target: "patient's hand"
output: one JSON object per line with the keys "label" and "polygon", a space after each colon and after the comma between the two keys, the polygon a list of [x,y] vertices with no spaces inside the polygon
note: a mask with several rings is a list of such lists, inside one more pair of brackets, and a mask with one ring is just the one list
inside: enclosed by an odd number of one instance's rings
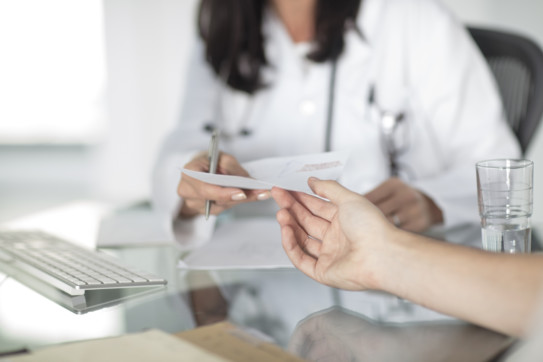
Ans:
{"label": "patient's hand", "polygon": [[367,199],[374,203],[387,217],[393,223],[397,226],[405,230],[415,232],[423,232],[431,226],[443,222],[443,217],[442,212],[432,200],[423,193],[413,188],[398,178],[390,178],[374,189],[365,195]]}
{"label": "patient's hand", "polygon": [[[183,174],[177,189],[178,194],[183,200],[183,204],[180,213],[180,218],[188,218],[200,214],[204,214],[206,200],[212,200],[211,214],[218,214],[240,203],[263,200],[270,198],[270,192],[265,190],[244,190],[237,188],[223,187],[206,183],[195,179]],[[226,175],[249,176],[247,172],[232,155],[221,153],[219,159],[217,173]],[[183,167],[192,171],[209,172],[209,164],[207,152],[202,152]]]}
{"label": "patient's hand", "polygon": [[281,209],[277,214],[277,219],[281,226],[282,244],[288,256],[294,265],[308,276],[321,283],[338,288],[351,290],[380,289],[378,277],[382,274],[376,269],[386,267],[391,247],[397,238],[395,234],[396,230],[385,218],[378,208],[359,194],[349,191],[334,181],[322,181],[310,177],[309,185],[316,194],[331,202],[300,192],[291,192],[273,187],[272,195]]}

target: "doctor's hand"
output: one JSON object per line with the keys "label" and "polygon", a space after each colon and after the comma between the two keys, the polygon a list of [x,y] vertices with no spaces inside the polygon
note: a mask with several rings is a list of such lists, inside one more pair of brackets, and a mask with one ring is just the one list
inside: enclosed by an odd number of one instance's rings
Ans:
{"label": "doctor's hand", "polygon": [[[182,208],[179,214],[180,218],[188,218],[205,213],[205,206],[206,200],[213,200],[210,212],[215,215],[238,204],[246,202],[265,200],[271,197],[269,190],[244,190],[237,188],[223,187],[206,183],[183,174],[178,186],[177,193],[183,200]],[[248,177],[248,173],[239,163],[236,158],[231,155],[221,152],[218,163],[217,172],[219,174],[232,175]],[[209,172],[209,162],[207,152],[202,152],[184,166],[184,168],[195,171],[204,172]]]}
{"label": "doctor's hand", "polygon": [[405,230],[413,232],[423,232],[431,226],[443,222],[443,217],[442,212],[436,204],[427,196],[423,193],[413,188],[398,178],[390,178],[376,188],[365,195],[365,197],[376,205],[387,217],[393,224]]}
{"label": "doctor's hand", "polygon": [[363,197],[344,188],[334,181],[323,181],[310,177],[308,184],[316,194],[331,201],[329,202],[304,193],[290,192],[277,188],[272,188],[272,195],[281,208],[277,215],[277,219],[281,226],[283,248],[294,265],[308,276],[321,283],[338,288],[351,290],[378,289],[377,270],[386,266],[387,247],[396,239],[395,234],[398,231],[374,205]]}

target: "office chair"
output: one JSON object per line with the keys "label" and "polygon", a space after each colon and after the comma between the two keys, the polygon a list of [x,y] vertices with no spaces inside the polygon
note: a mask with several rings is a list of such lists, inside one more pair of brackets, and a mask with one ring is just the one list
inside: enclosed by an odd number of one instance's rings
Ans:
{"label": "office chair", "polygon": [[506,113],[507,119],[519,141],[524,155],[541,119],[543,112],[543,53],[538,45],[530,39],[524,36],[503,31],[472,27],[468,27],[468,30],[483,54],[496,78]]}

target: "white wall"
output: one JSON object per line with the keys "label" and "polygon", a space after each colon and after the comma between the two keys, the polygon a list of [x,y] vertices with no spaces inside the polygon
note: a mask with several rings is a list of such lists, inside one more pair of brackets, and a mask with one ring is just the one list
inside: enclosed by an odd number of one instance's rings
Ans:
{"label": "white wall", "polygon": [[[476,25],[477,24],[509,30],[525,35],[529,36],[543,48],[543,1],[539,0],[441,0],[446,4],[465,22]],[[543,189],[539,189],[543,178],[543,126],[538,129],[527,153],[526,157],[534,161],[535,172],[534,179],[534,215],[533,220],[537,223],[543,223]]]}
{"label": "white wall", "polygon": [[194,30],[193,22],[196,0],[104,0],[106,44],[106,54],[108,74],[107,86],[107,111],[109,119],[109,131],[105,141],[99,149],[96,159],[96,184],[99,193],[113,199],[121,200],[147,197],[149,191],[151,169],[158,145],[165,132],[170,128],[179,112],[179,101],[182,97],[183,89],[183,73]]}

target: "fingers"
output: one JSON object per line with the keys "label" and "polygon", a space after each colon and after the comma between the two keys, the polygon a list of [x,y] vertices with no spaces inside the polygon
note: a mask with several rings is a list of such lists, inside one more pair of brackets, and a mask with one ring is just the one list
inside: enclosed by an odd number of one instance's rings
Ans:
{"label": "fingers", "polygon": [[317,261],[317,259],[304,251],[300,245],[292,228],[288,225],[281,226],[282,245],[287,255],[295,267],[302,271],[302,272],[310,277],[315,278],[315,272]]}
{"label": "fingers", "polygon": [[[204,213],[206,200],[212,200],[211,214],[218,214],[227,209],[240,203],[263,200],[270,198],[272,194],[267,190],[244,190],[237,188],[227,187],[223,187],[206,183],[183,174],[177,188],[178,195],[183,199],[183,204],[181,212],[181,216],[191,216]],[[217,170],[219,173],[240,176],[248,176],[247,171],[243,169],[237,160],[229,154],[221,153]],[[209,169],[209,162],[206,153],[201,153],[183,167],[187,169],[206,173]]]}
{"label": "fingers", "polygon": [[272,197],[271,192],[271,190],[245,190],[245,194],[246,194],[249,201],[255,201],[253,200],[263,201],[271,198]]}
{"label": "fingers", "polygon": [[407,220],[406,215],[402,213],[402,212],[407,200],[401,200],[405,195],[401,190],[404,184],[398,179],[394,178],[387,180],[365,195],[367,199],[377,206],[388,219],[392,223],[397,226],[403,221]]}
{"label": "fingers", "polygon": [[290,210],[285,209],[281,209],[277,214],[277,219],[282,228],[285,227],[289,227],[292,231],[294,237],[299,247],[307,254],[315,258],[319,258],[321,247],[322,245],[320,241],[309,235],[296,219]]}
{"label": "fingers", "polygon": [[422,211],[421,208],[416,205],[411,206],[403,208],[399,214],[398,212],[399,226],[403,229],[408,231],[417,232],[423,231],[430,226],[426,217]]}
{"label": "fingers", "polygon": [[[303,205],[305,209],[310,210],[312,214],[328,221],[332,219],[337,211],[337,207],[331,202],[300,192],[288,192],[275,186],[272,190],[272,196],[281,208],[291,208],[297,203]],[[323,194],[328,190],[328,183],[333,187],[335,184],[341,188],[335,181],[322,181],[315,178],[309,178],[308,183],[312,188],[314,187],[313,191],[318,195],[323,196],[319,194],[319,192]]]}
{"label": "fingers", "polygon": [[[236,158],[229,154],[221,153],[220,155],[218,167],[218,173],[226,175],[230,175],[246,177],[251,177],[248,173],[241,165]],[[244,192],[247,197],[247,201],[253,201],[258,200],[262,201],[270,198],[271,194],[269,190],[244,190]],[[240,200],[233,200],[236,201],[242,201]]]}
{"label": "fingers", "polygon": [[221,152],[219,157],[219,161],[217,169],[217,173],[228,175],[233,175],[247,177],[249,176],[248,172],[244,169],[234,156]]}
{"label": "fingers", "polygon": [[371,191],[365,194],[365,197],[371,202],[375,204],[381,204],[385,201],[390,198],[397,188],[403,183],[397,178],[391,178],[386,180]]}
{"label": "fingers", "polygon": [[403,216],[401,227],[406,230],[414,232],[421,232],[435,224],[443,222],[443,219],[441,211],[429,197],[420,192],[415,190],[416,192],[412,202],[400,211]]}
{"label": "fingers", "polygon": [[194,214],[201,214],[204,212],[206,199],[213,201],[211,210],[211,214],[215,215],[238,204],[257,201],[262,201],[271,198],[270,191],[266,190],[243,190],[235,188],[222,187],[201,182],[194,179],[190,180],[189,176],[183,175],[183,178],[178,187],[178,195],[183,198],[183,207],[185,211],[192,210]]}
{"label": "fingers", "polygon": [[242,201],[247,199],[246,193],[242,190],[237,188],[223,187],[216,185],[209,184],[193,178],[183,173],[178,188],[178,193],[182,198],[187,199],[197,198],[213,200],[220,203],[226,203],[234,201]]}
{"label": "fingers", "polygon": [[280,208],[284,208],[286,209],[290,208],[293,204],[297,202],[295,198],[293,197],[292,193],[285,190],[277,187],[273,187],[271,191],[272,196]]}
{"label": "fingers", "polygon": [[369,201],[373,202],[394,225],[399,226],[410,220],[410,215],[411,191],[409,187],[400,180],[396,178],[392,178],[387,180],[365,195]]}
{"label": "fingers", "polygon": [[425,200],[424,195],[399,179],[395,178],[387,180],[366,195],[367,199],[371,201],[385,214],[389,221],[405,230],[418,232],[426,230],[432,224],[429,205]]}
{"label": "fingers", "polygon": [[312,190],[318,195],[327,199],[331,201],[335,204],[339,204],[345,201],[354,197],[359,197],[361,196],[345,188],[335,181],[329,180],[320,180],[316,178],[312,177],[308,179],[308,183]]}
{"label": "fingers", "polygon": [[311,195],[301,192],[297,192],[292,194],[295,200],[296,200],[306,208],[311,211],[311,213],[325,220],[330,221],[334,216],[337,211],[337,208],[333,202],[321,199]]}
{"label": "fingers", "polygon": [[[303,193],[290,192],[274,187],[272,190],[272,195],[278,204],[283,209],[288,210],[289,215],[292,219],[292,223],[298,226],[305,234],[322,241],[329,226],[329,221],[315,215],[315,209],[319,208],[322,210],[327,209],[326,214],[334,214],[335,206],[328,202]],[[313,204],[318,206],[313,208]]]}
{"label": "fingers", "polygon": [[[183,204],[180,213],[180,217],[189,217],[204,213],[205,211],[206,200],[212,201],[210,211],[212,215],[216,215],[237,204],[249,200],[242,190],[234,189],[223,190],[220,186],[218,189],[212,188],[208,189],[209,185],[205,184],[204,185],[196,186],[185,180],[182,180],[179,184],[178,193],[183,199]],[[225,195],[220,196],[221,192]]]}

